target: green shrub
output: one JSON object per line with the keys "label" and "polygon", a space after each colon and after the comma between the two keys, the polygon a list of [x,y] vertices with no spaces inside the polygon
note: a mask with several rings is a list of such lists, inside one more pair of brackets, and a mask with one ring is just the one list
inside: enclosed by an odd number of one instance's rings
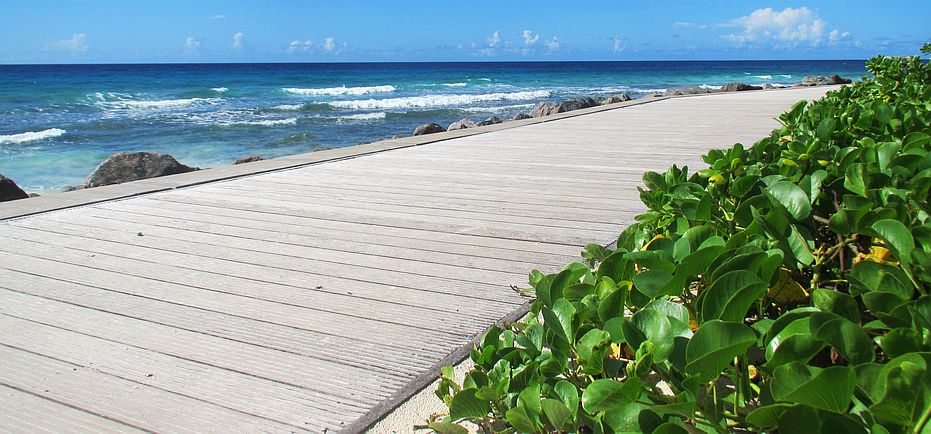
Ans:
{"label": "green shrub", "polygon": [[660,433],[749,431],[879,433],[931,432],[931,206],[931,68],[916,57],[875,57],[866,64],[873,78],[837,90],[810,104],[800,102],[778,118],[784,125],[747,150],[741,145],[709,152],[703,159],[709,166],[691,175],[686,167],[645,174],[641,199],[649,210],[621,234],[614,250],[592,244],[583,254],[585,263],[573,263],[557,274],[530,273],[530,284],[536,297],[530,314],[520,322],[489,330],[470,354],[475,366],[459,386],[446,369],[437,395],[449,405],[450,415],[429,425],[441,433],[465,432],[457,423],[470,420],[489,432],[655,432]]}

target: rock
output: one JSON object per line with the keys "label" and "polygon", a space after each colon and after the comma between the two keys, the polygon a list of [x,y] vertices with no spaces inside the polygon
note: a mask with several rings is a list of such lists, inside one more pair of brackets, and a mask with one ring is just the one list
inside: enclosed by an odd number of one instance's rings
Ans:
{"label": "rock", "polygon": [[632,99],[629,94],[625,93],[621,93],[616,95],[608,97],[601,101],[600,105],[614,104],[617,103],[629,101]]}
{"label": "rock", "polygon": [[707,88],[694,86],[695,87],[686,87],[670,89],[666,91],[666,96],[677,96],[686,95],[703,94],[720,92],[720,89],[711,88]]}
{"label": "rock", "polygon": [[24,191],[12,180],[0,174],[0,202],[9,201],[28,198],[30,196]]}
{"label": "rock", "polygon": [[520,120],[529,119],[533,117],[533,116],[530,115],[525,113],[520,112],[522,113],[518,113],[511,119],[514,120]]}
{"label": "rock", "polygon": [[423,124],[417,127],[414,132],[414,136],[437,133],[446,131],[444,128],[437,124],[433,123]]}
{"label": "rock", "polygon": [[147,152],[124,153],[120,152],[113,155],[99,165],[81,187],[88,188],[170,175],[184,173],[200,169],[181,164],[170,155]]}
{"label": "rock", "polygon": [[504,121],[496,116],[491,116],[485,120],[478,123],[477,125],[480,126],[484,126],[496,124],[500,124]]}
{"label": "rock", "polygon": [[564,112],[587,108],[593,107],[599,105],[597,100],[591,97],[580,97],[578,98],[568,99],[564,101],[559,104],[560,109],[559,112]]}
{"label": "rock", "polygon": [[837,75],[833,75],[829,77],[819,76],[805,76],[802,81],[795,86],[814,86],[825,85],[848,84],[852,83],[851,79],[844,78]]}
{"label": "rock", "polygon": [[830,84],[851,84],[853,80],[846,78],[841,77],[838,75],[833,75],[828,79],[830,80]]}
{"label": "rock", "polygon": [[561,112],[561,106],[557,104],[549,102],[539,102],[534,108],[529,115],[534,118],[544,116],[555,114]]}
{"label": "rock", "polygon": [[760,86],[755,86],[741,83],[731,82],[733,83],[728,83],[721,87],[721,91],[724,92],[746,91],[753,90],[760,90],[763,88]]}
{"label": "rock", "polygon": [[37,197],[41,197],[41,195],[37,193],[31,192],[27,194],[30,198]]}
{"label": "rock", "polygon": [[255,155],[253,156],[249,156],[237,159],[233,164],[236,165],[253,162],[265,160],[261,156]]}
{"label": "rock", "polygon": [[478,125],[471,119],[465,118],[458,121],[454,122],[448,126],[447,131],[451,131],[470,128],[476,127]]}

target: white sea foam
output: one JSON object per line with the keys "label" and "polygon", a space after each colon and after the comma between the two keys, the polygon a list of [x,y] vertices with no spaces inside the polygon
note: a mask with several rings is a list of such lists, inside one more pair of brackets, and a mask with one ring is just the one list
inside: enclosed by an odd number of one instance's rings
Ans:
{"label": "white sea foam", "polygon": [[372,113],[365,113],[350,115],[340,116],[336,119],[341,120],[359,121],[372,120],[378,120],[385,119],[388,113],[382,112],[374,112]]}
{"label": "white sea foam", "polygon": [[396,87],[389,85],[382,85],[380,86],[354,87],[346,87],[346,86],[327,88],[283,88],[282,90],[288,93],[303,96],[329,96],[352,95],[360,95],[372,93],[384,93],[396,91]]}
{"label": "white sea foam", "polygon": [[535,104],[521,104],[500,106],[488,107],[470,107],[462,108],[461,111],[473,113],[495,113],[504,111],[524,109],[531,108],[535,106]]}
{"label": "white sea foam", "polygon": [[57,128],[52,128],[41,131],[33,132],[25,132],[17,134],[7,135],[0,135],[0,144],[16,144],[47,139],[61,136],[66,133],[66,130]]}
{"label": "white sea foam", "polygon": [[221,93],[227,92],[229,89],[225,87],[218,87],[216,88],[212,88],[210,89],[216,92]]}
{"label": "white sea foam", "polygon": [[706,84],[702,84],[698,86],[699,88],[709,90],[720,90],[721,86],[719,85],[712,85]]}
{"label": "white sea foam", "polygon": [[296,125],[297,121],[297,118],[289,118],[285,119],[273,119],[254,121],[249,121],[233,122],[228,125],[241,125],[264,126],[273,126],[292,125]]}
{"label": "white sea foam", "polygon": [[271,107],[272,110],[283,111],[299,111],[303,108],[303,104],[284,104],[282,105],[278,105]]}
{"label": "white sea foam", "polygon": [[779,76],[785,78],[789,79],[787,78],[792,78],[792,75],[790,74],[782,74]]}
{"label": "white sea foam", "polygon": [[339,108],[361,110],[389,109],[420,108],[450,106],[463,106],[481,102],[515,100],[524,100],[544,98],[551,96],[551,91],[541,90],[527,91],[507,93],[466,94],[428,95],[424,96],[393,98],[341,101],[329,102],[331,106]]}
{"label": "white sea foam", "polygon": [[126,110],[160,110],[191,106],[196,105],[213,104],[219,102],[221,98],[189,98],[158,100],[147,100],[135,99],[130,95],[109,92],[105,94],[98,92],[95,93],[96,105],[109,109]]}
{"label": "white sea foam", "polygon": [[476,79],[480,81],[484,81],[488,82],[493,81],[489,78],[481,77],[483,78],[481,78]]}
{"label": "white sea foam", "polygon": [[444,83],[441,85],[448,87],[463,87],[467,86],[467,83],[461,82],[457,82],[453,83]]}
{"label": "white sea foam", "polygon": [[755,75],[753,77],[765,80],[772,80],[774,76],[770,75]]}

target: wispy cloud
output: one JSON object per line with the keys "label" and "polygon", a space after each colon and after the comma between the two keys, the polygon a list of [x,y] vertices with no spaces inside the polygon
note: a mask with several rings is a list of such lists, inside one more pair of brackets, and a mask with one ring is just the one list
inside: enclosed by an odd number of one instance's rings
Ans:
{"label": "wispy cloud", "polygon": [[232,49],[241,49],[243,44],[244,36],[243,32],[238,32],[233,35],[232,40],[233,40],[232,45]]}
{"label": "wispy cloud", "polygon": [[540,34],[535,34],[530,30],[523,30],[522,35],[524,42],[526,46],[531,46],[535,44],[540,38]]}
{"label": "wispy cloud", "polygon": [[69,38],[57,41],[51,44],[50,47],[55,50],[66,51],[76,54],[80,54],[84,53],[88,50],[89,46],[86,35],[85,33],[76,33]]}
{"label": "wispy cloud", "polygon": [[184,51],[185,55],[192,56],[198,54],[200,50],[201,44],[200,40],[192,36],[188,36],[185,40],[184,46],[185,50]]}
{"label": "wispy cloud", "polygon": [[324,51],[331,52],[336,48],[335,40],[334,37],[330,36],[325,38],[324,42],[322,47]]}
{"label": "wispy cloud", "polygon": [[287,51],[289,54],[299,52],[309,52],[313,47],[312,40],[299,41],[301,40],[293,40],[288,44]]}
{"label": "wispy cloud", "polygon": [[555,35],[552,39],[544,43],[544,45],[547,49],[549,51],[554,51],[558,50],[561,46],[561,42]]}
{"label": "wispy cloud", "polygon": [[709,25],[690,22],[678,21],[673,23],[674,28],[675,27],[682,28],[695,28],[704,29],[709,27]]}
{"label": "wispy cloud", "polygon": [[501,40],[499,31],[496,30],[488,39],[488,46],[494,48],[498,46],[500,44]]}
{"label": "wispy cloud", "polygon": [[612,50],[615,54],[619,53],[625,49],[627,45],[625,45],[620,37],[616,35],[612,38],[613,40],[613,45]]}
{"label": "wispy cloud", "polygon": [[[774,42],[778,45],[791,47],[801,44],[817,45],[823,41],[828,23],[810,9],[806,7],[795,8],[787,7],[781,11],[777,11],[771,8],[764,8],[755,10],[749,15],[737,18],[726,23],[730,26],[742,29],[741,33],[725,35],[725,38],[740,44]],[[839,38],[845,33],[835,29],[832,33]]]}
{"label": "wispy cloud", "polygon": [[225,16],[223,15],[218,14],[216,15],[205,17],[209,20],[221,20],[225,18]]}

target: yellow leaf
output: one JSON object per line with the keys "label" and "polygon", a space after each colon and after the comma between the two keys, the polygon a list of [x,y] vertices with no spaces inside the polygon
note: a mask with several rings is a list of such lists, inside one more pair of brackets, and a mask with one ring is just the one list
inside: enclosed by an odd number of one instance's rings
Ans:
{"label": "yellow leaf", "polygon": [[779,304],[787,305],[800,303],[807,299],[808,294],[802,286],[791,277],[791,273],[786,268],[780,268],[778,272],[778,276],[776,281],[772,287],[768,289],[768,297]]}
{"label": "yellow leaf", "polygon": [[662,239],[666,238],[666,237],[660,234],[659,234],[655,236],[641,248],[641,251],[646,251],[648,248],[655,240]]}
{"label": "yellow leaf", "polygon": [[609,356],[610,359],[618,360],[621,356],[621,348],[619,344],[613,343],[612,343],[610,348],[611,352]]}

